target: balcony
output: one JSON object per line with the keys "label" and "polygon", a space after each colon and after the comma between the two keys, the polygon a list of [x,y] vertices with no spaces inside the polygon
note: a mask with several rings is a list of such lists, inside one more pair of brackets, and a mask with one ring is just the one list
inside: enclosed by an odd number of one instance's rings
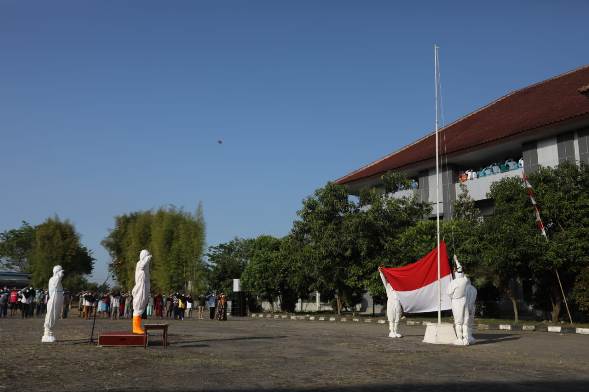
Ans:
{"label": "balcony", "polygon": [[400,190],[396,192],[392,193],[389,193],[388,196],[396,199],[400,199],[405,197],[408,198],[412,198],[418,191],[418,189],[406,189],[404,190]]}
{"label": "balcony", "polygon": [[[487,199],[487,194],[490,190],[491,184],[505,178],[514,177],[520,177],[521,179],[523,168],[518,168],[518,169],[477,178],[478,179],[469,180],[462,183],[466,186],[470,197],[475,201]],[[456,197],[461,193],[460,187],[460,183],[456,183]]]}

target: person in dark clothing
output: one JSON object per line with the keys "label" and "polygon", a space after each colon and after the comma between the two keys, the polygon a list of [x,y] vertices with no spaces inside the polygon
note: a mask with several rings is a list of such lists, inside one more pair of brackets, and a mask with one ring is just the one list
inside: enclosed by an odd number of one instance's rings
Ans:
{"label": "person in dark clothing", "polygon": [[169,293],[171,294],[167,296],[166,301],[166,318],[172,318],[173,316],[173,294]]}
{"label": "person in dark clothing", "polygon": [[31,286],[30,288],[26,288],[22,290],[21,301],[21,317],[23,318],[32,317],[32,310],[34,307],[33,300],[35,292]]}
{"label": "person in dark clothing", "polygon": [[62,319],[68,318],[67,317],[68,315],[71,302],[71,295],[69,291],[65,290],[64,293],[63,301],[62,314]]}
{"label": "person in dark clothing", "polygon": [[174,319],[179,319],[179,305],[180,295],[177,291],[173,296],[172,298],[173,316]]}
{"label": "person in dark clothing", "polygon": [[163,301],[163,297],[161,293],[158,293],[154,298],[155,317],[163,318],[163,309],[164,305]]}
{"label": "person in dark clothing", "polygon": [[7,317],[8,305],[10,292],[7,287],[3,287],[5,288],[0,292],[0,317]]}
{"label": "person in dark clothing", "polygon": [[203,319],[203,315],[206,303],[206,298],[202,293],[198,298],[198,317],[199,319]]}

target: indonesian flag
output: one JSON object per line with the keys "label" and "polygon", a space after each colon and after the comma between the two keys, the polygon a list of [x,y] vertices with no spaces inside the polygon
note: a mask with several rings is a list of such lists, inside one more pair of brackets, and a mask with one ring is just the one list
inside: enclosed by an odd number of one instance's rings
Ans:
{"label": "indonesian flag", "polygon": [[[437,260],[437,247],[421,259],[414,263],[405,266],[394,268],[382,268],[380,269],[387,281],[395,291],[400,301],[404,311],[408,313],[419,313],[437,311],[438,307]],[[448,287],[452,279],[451,271],[448,259],[445,241],[440,241],[440,272],[441,294],[441,310],[446,310],[451,309],[451,300],[447,293]]]}

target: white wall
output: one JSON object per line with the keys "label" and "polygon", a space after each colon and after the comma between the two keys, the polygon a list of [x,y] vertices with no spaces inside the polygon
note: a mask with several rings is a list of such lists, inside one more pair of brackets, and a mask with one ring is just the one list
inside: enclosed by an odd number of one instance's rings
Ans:
{"label": "white wall", "polygon": [[559,162],[558,157],[557,137],[553,137],[546,139],[540,140],[537,142],[537,146],[538,164],[542,166],[548,166],[553,167],[557,166]]}
{"label": "white wall", "polygon": [[[490,190],[491,183],[499,181],[504,178],[511,177],[522,177],[522,168],[506,172],[478,178],[473,180],[466,181],[465,184],[467,189],[470,197],[475,201],[487,199],[486,193]],[[460,187],[460,183],[455,184],[456,188],[456,192],[457,198],[461,192]]]}

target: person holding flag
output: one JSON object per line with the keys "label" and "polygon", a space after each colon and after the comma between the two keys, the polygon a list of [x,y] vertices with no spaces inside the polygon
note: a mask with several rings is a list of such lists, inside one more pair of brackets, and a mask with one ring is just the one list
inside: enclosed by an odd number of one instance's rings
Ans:
{"label": "person holding flag", "polygon": [[402,336],[398,331],[399,322],[403,311],[401,303],[395,291],[392,287],[387,281],[381,270],[385,267],[380,265],[379,270],[379,274],[386,290],[387,296],[387,317],[389,325],[389,337],[394,338],[401,338]]}
{"label": "person holding flag", "polygon": [[456,345],[468,345],[474,343],[474,339],[472,335],[472,329],[477,291],[471,284],[469,279],[464,275],[462,266],[459,262],[456,255],[454,255],[454,261],[456,266],[454,279],[450,283],[448,290],[448,294],[451,298],[452,310],[457,338],[455,342]]}

